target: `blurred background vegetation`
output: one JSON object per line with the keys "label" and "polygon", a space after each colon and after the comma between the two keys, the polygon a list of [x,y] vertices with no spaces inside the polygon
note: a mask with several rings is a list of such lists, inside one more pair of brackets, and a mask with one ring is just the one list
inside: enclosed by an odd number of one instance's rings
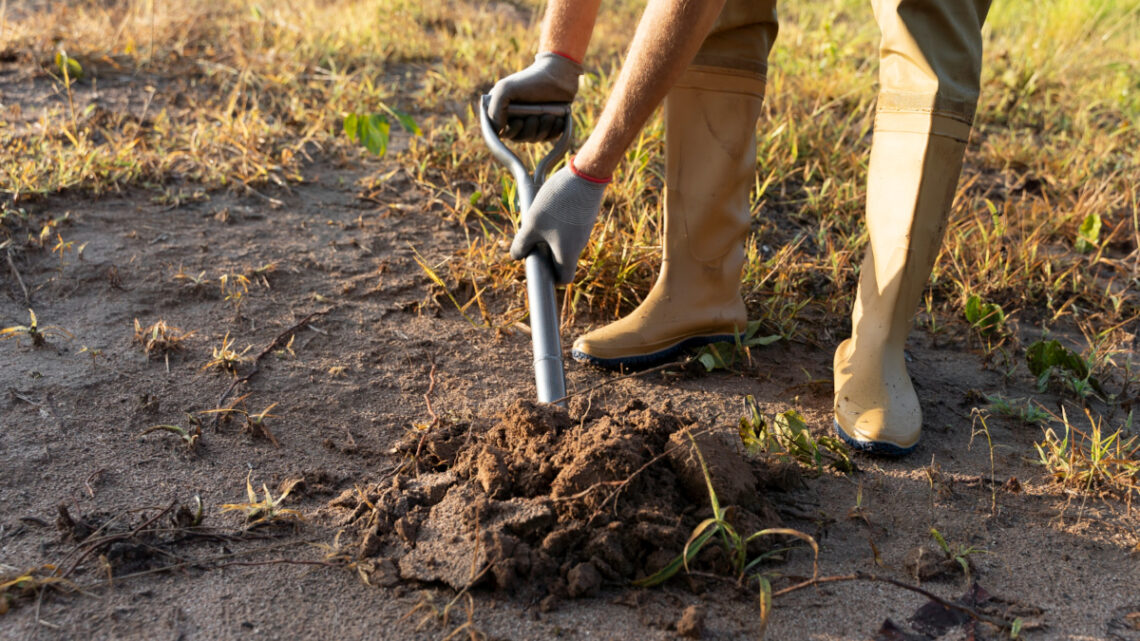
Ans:
{"label": "blurred background vegetation", "polygon": [[[433,257],[435,273],[460,297],[483,291],[490,324],[509,324],[524,314],[520,266],[507,260],[505,250],[516,221],[509,181],[483,148],[471,108],[497,78],[527,65],[535,52],[542,2],[450,0],[287,0],[282,2],[107,0],[65,3],[5,3],[0,28],[0,188],[5,216],[15,216],[29,203],[63,191],[95,195],[140,190],[152,199],[175,203],[220,189],[270,190],[305,182],[329,168],[365,167],[356,187],[365,199],[378,193],[394,171],[404,172],[425,195],[422,216],[443,216],[463,226],[467,241],[448,257]],[[1042,0],[1031,5],[997,0],[986,28],[985,74],[979,115],[947,237],[918,321],[936,334],[949,324],[969,325],[967,305],[1001,307],[1000,345],[1017,348],[1020,326],[1078,328],[1103,351],[1130,345],[1136,326],[1140,219],[1140,0]],[[877,29],[866,0],[787,3],[781,10],[781,33],[772,56],[767,105],[760,122],[753,226],[744,289],[753,317],[769,332],[818,345],[831,345],[844,334],[865,238],[861,208],[875,94]],[[657,119],[649,125],[617,174],[601,219],[564,306],[565,322],[604,322],[632,308],[648,289],[657,270],[663,129]],[[643,3],[622,0],[604,3],[575,114],[581,138],[597,117]],[[345,133],[344,120],[372,116],[392,135],[387,158],[380,161]]]}

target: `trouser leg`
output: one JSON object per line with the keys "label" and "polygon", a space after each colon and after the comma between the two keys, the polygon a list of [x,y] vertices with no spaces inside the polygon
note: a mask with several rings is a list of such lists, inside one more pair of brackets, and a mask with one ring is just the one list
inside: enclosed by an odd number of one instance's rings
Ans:
{"label": "trouser leg", "polygon": [[874,0],[875,15],[882,33],[880,52],[880,89],[869,168],[866,210],[869,242],[861,270],[858,291],[852,315],[852,337],[840,345],[835,356],[835,420],[838,433],[856,448],[887,454],[906,454],[918,443],[922,422],[921,409],[904,361],[904,346],[918,302],[937,256],[957,184],[979,93],[982,48],[980,31],[989,7],[989,0]]}

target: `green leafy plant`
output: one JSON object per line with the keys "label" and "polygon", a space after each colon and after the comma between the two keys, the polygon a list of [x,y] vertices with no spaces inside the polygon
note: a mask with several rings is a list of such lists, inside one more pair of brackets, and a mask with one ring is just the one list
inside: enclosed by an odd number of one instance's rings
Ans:
{"label": "green leafy plant", "polygon": [[1060,420],[1064,428],[1063,437],[1058,437],[1053,429],[1045,430],[1043,441],[1035,444],[1039,464],[1043,466],[1058,483],[1080,490],[1099,488],[1125,493],[1135,492],[1140,482],[1140,437],[1132,434],[1133,416],[1130,412],[1123,427],[1110,432],[1103,426],[1103,419],[1094,419],[1090,411],[1084,410],[1090,425],[1088,431],[1079,429],[1071,423],[1063,407]]}
{"label": "green leafy plant", "polygon": [[1107,396],[1100,382],[1093,374],[1089,362],[1080,355],[1064,346],[1058,340],[1039,340],[1029,346],[1026,352],[1026,359],[1029,370],[1036,378],[1039,391],[1045,391],[1051,380],[1060,380],[1064,385],[1078,394],[1082,399],[1095,392],[1102,396]]}
{"label": "green leafy plant", "polygon": [[143,431],[139,436],[144,436],[151,433],[158,432],[167,432],[178,436],[188,450],[193,450],[197,447],[202,433],[201,422],[198,418],[191,414],[186,414],[190,428],[185,428],[179,425],[169,424],[162,424],[153,426]]}
{"label": "green leafy plant", "polygon": [[813,437],[801,414],[794,410],[788,410],[768,419],[762,414],[754,398],[750,395],[745,398],[745,415],[739,420],[739,434],[746,451],[751,454],[773,454],[779,457],[785,457],[822,472],[824,464],[845,474],[854,473],[857,468],[846,445],[836,438],[829,436]]}
{"label": "green leafy plant", "polygon": [[83,68],[79,61],[69,55],[62,49],[55,52],[54,61],[56,66],[60,73],[69,83],[82,78],[84,74]]}
{"label": "green leafy plant", "polygon": [[766,346],[780,340],[780,335],[759,336],[760,322],[754,321],[747,324],[746,331],[742,334],[737,334],[733,342],[725,341],[703,346],[697,353],[695,357],[709,372],[720,369],[731,369],[738,362],[742,360],[750,360],[752,347]]}
{"label": "green leafy plant", "polygon": [[675,559],[653,574],[633,582],[640,587],[651,587],[665,582],[683,569],[688,573],[690,564],[706,545],[718,538],[729,558],[737,581],[743,585],[750,577],[758,580],[762,621],[766,621],[771,605],[771,587],[769,578],[754,571],[761,563],[789,550],[785,548],[768,551],[752,558],[748,555],[748,545],[757,539],[770,536],[790,536],[806,542],[814,552],[813,577],[818,575],[818,563],[819,547],[813,537],[800,531],[787,528],[766,528],[745,536],[737,532],[728,519],[728,509],[720,505],[706,462],[690,433],[689,438],[699,461],[707,487],[713,516],[704,520],[693,530],[682,551]]}
{"label": "green leafy plant", "polygon": [[930,530],[931,535],[948,559],[958,564],[962,569],[964,574],[968,579],[972,573],[972,567],[971,555],[987,553],[985,549],[972,546],[967,546],[959,544],[951,545],[937,529],[932,527]]}
{"label": "green leafy plant", "polygon": [[1077,237],[1074,244],[1075,250],[1080,253],[1085,254],[1089,253],[1095,250],[1099,244],[1099,239],[1102,226],[1102,221],[1100,216],[1095,212],[1090,212],[1082,222],[1078,229]]}
{"label": "green leafy plant", "polygon": [[983,302],[977,294],[969,296],[965,309],[965,318],[971,324],[971,328],[983,337],[991,337],[1003,333],[1005,326],[1006,317],[1000,305],[993,303]]}
{"label": "green leafy plant", "polygon": [[369,151],[378,156],[385,155],[389,144],[391,123],[388,116],[392,116],[404,130],[416,136],[422,135],[422,130],[408,114],[385,105],[380,105],[385,113],[362,114],[353,112],[346,115],[343,122],[343,130],[350,140],[359,143]]}
{"label": "green leafy plant", "polygon": [[991,411],[999,415],[1014,418],[1025,424],[1046,424],[1049,419],[1049,413],[1028,399],[1008,399],[997,394],[986,396]]}

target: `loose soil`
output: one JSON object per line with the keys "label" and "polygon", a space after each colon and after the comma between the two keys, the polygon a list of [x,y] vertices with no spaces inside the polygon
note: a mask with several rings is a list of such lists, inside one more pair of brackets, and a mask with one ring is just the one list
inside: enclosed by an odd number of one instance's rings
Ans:
{"label": "loose soil", "polygon": [[[486,584],[490,588],[541,599],[547,611],[560,599],[594,596],[604,584],[622,586],[660,570],[676,556],[699,521],[712,515],[704,472],[709,469],[712,483],[738,531],[750,533],[779,523],[739,445],[723,437],[732,435],[703,430],[690,420],[654,411],[636,400],[609,416],[578,402],[573,412],[520,400],[492,420],[480,420],[433,431],[398,446],[397,450],[427,462],[428,471],[409,478],[400,475],[366,493],[350,489],[329,504],[338,525],[352,525],[359,534],[361,556],[378,558],[375,568],[398,568],[400,579],[444,583],[456,589]],[[731,569],[719,546],[692,564],[728,573]]]}
{"label": "loose soil", "polygon": [[[1035,396],[1034,381],[1022,365],[1003,376],[962,335],[914,333],[908,350],[928,426],[918,451],[901,461],[855,457],[861,471],[850,476],[744,455],[737,433],[744,395],[753,395],[768,415],[796,407],[816,436],[830,433],[830,346],[779,343],[759,351],[739,371],[706,375],[681,367],[627,380],[569,363],[569,388],[579,391],[566,411],[535,405],[528,336],[516,327],[490,331],[470,325],[415,263],[415,252],[438,265],[463,244],[464,230],[399,170],[367,201],[352,187],[365,174],[396,170],[390,162],[354,160],[345,166],[311,165],[307,183],[260,194],[217,193],[171,205],[131,192],[96,199],[64,194],[27,205],[35,221],[69,214],[58,230],[76,248],[62,258],[45,250],[15,252],[3,272],[0,320],[4,327],[28,322],[19,272],[41,323],[63,328],[38,348],[26,340],[0,342],[0,570],[7,573],[56,563],[83,592],[54,589],[14,601],[0,620],[0,639],[407,638],[586,639],[754,638],[761,632],[756,594],[726,579],[726,559],[715,545],[662,588],[630,586],[674,558],[710,509],[697,449],[706,461],[715,490],[742,534],[774,526],[798,529],[819,541],[821,574],[868,573],[911,584],[997,615],[1024,617],[1027,639],[1140,639],[1140,565],[1136,513],[1116,498],[1063,492],[1030,462],[1041,429],[995,415],[986,421],[993,449],[972,412],[988,394]],[[993,628],[932,618],[927,597],[880,581],[826,583],[777,598],[767,633],[773,639],[994,638]],[[790,547],[763,566],[778,590],[812,575],[814,555],[796,540],[774,538],[753,544],[752,554]],[[234,376],[205,365],[227,335],[248,358],[264,352],[256,373],[223,398]],[[262,484],[301,520],[284,513],[264,526],[246,528],[243,515],[221,506],[247,502],[246,478],[262,500]],[[191,334],[169,358],[145,354],[134,338],[136,318],[144,328],[161,319]],[[256,411],[274,405],[260,430],[237,414],[205,414],[194,450],[170,432],[141,433],[158,424],[194,427],[186,416],[220,406]],[[954,546],[975,546],[969,578],[932,543],[932,527]],[[224,274],[253,274],[240,311],[221,295],[217,280]],[[488,305],[506,307],[506,295],[484,292]],[[201,286],[173,275],[204,273]]]}

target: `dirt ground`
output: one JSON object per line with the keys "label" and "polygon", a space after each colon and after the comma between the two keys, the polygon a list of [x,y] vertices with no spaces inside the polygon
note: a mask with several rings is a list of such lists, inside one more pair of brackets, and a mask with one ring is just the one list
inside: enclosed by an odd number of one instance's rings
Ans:
{"label": "dirt ground", "polygon": [[[968,555],[991,612],[1023,618],[1029,639],[1140,639],[1140,565],[1136,513],[1119,500],[1066,493],[1029,460],[1041,430],[997,415],[988,419],[992,450],[971,413],[991,393],[1023,398],[1037,392],[1023,364],[1007,381],[962,336],[912,334],[910,365],[927,418],[919,451],[901,461],[856,457],[859,473],[784,473],[771,462],[741,458],[736,426],[747,394],[769,415],[796,407],[816,435],[830,432],[830,348],[780,342],[758,351],[741,372],[705,374],[675,369],[626,380],[570,363],[567,382],[572,392],[611,382],[576,398],[566,414],[518,403],[533,396],[529,337],[519,329],[497,332],[472,327],[434,286],[414,259],[415,251],[436,265],[462,243],[463,229],[433,213],[429,198],[397,169],[378,202],[358,199],[355,181],[368,172],[396,170],[396,163],[371,161],[365,166],[312,165],[305,184],[255,195],[217,193],[172,204],[133,192],[101,198],[55,196],[28,206],[36,219],[68,215],[59,230],[75,246],[61,258],[46,251],[18,253],[3,272],[0,320],[5,327],[28,321],[19,273],[42,324],[62,327],[38,348],[26,340],[0,342],[0,562],[5,572],[57,564],[81,593],[52,589],[14,603],[0,621],[2,639],[458,638],[587,639],[755,638],[762,631],[756,595],[709,576],[724,559],[701,558],[704,575],[645,590],[628,585],[679,552],[693,527],[709,513],[681,431],[695,431],[727,461],[713,466],[718,491],[735,506],[742,531],[781,525],[811,534],[819,543],[821,575],[873,574],[956,599],[970,587],[962,572],[940,563],[931,527]],[[879,580],[824,583],[775,598],[767,639],[862,639],[997,638],[995,629],[975,624],[935,626],[916,612],[928,598]],[[141,433],[156,424],[190,425],[185,414],[214,409],[234,377],[205,365],[227,334],[248,358],[265,351],[257,372],[223,401],[256,412],[274,403],[266,435],[208,414],[193,452],[170,432]],[[244,530],[241,516],[220,506],[245,501],[247,474],[254,488],[293,486],[282,506],[305,517]],[[136,318],[144,328],[161,319],[189,333],[180,352],[148,358],[134,338]],[[776,591],[812,575],[812,554],[801,544],[767,564]],[[239,311],[221,295],[217,280],[224,274],[251,274]],[[194,496],[202,499],[204,520],[194,528]],[[939,563],[916,568],[917,548]],[[398,468],[417,453],[420,469]],[[115,539],[93,547],[94,535]],[[567,327],[565,341],[585,327]]]}

